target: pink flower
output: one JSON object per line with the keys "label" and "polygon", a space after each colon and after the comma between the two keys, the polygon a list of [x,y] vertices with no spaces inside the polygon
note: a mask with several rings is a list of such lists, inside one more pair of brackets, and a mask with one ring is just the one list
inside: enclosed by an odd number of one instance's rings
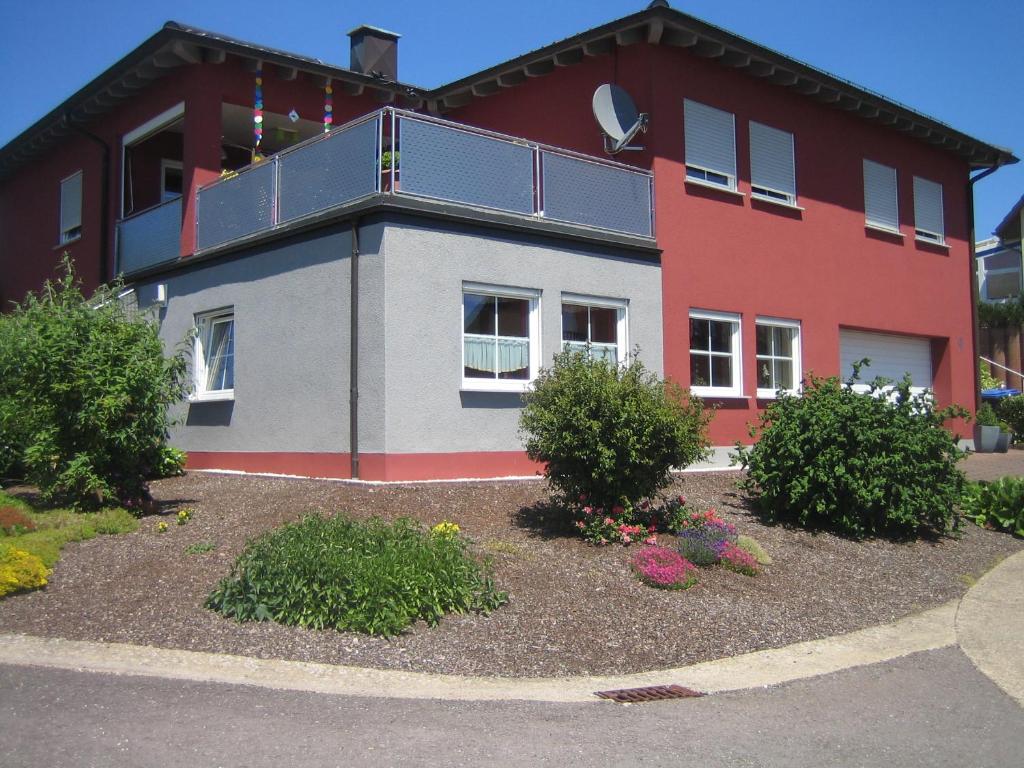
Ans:
{"label": "pink flower", "polygon": [[621,505],[617,505],[612,508],[612,513],[615,515],[622,515],[625,510]]}
{"label": "pink flower", "polygon": [[583,521],[578,521],[577,520],[576,525],[581,530],[585,528],[585,525]]}
{"label": "pink flower", "polygon": [[588,505],[583,507],[582,510],[585,515],[589,515],[593,513],[593,509],[592,507]]}
{"label": "pink flower", "polygon": [[655,525],[651,524],[653,525],[648,526],[647,531],[652,534],[656,532],[657,529]]}
{"label": "pink flower", "polygon": [[580,502],[585,502],[587,498],[586,494],[580,494],[579,499]]}
{"label": "pink flower", "polygon": [[615,524],[615,520],[610,517],[605,517],[604,522],[607,525],[611,526]]}
{"label": "pink flower", "polygon": [[651,535],[646,540],[645,538],[644,543],[647,545],[656,545],[657,541],[656,536]]}
{"label": "pink flower", "polygon": [[640,505],[640,509],[646,510],[650,507],[650,503],[648,500],[644,500]]}
{"label": "pink flower", "polygon": [[622,542],[626,544],[631,543],[631,539],[629,535],[627,534],[623,534],[622,537]]}
{"label": "pink flower", "polygon": [[687,498],[683,495],[679,495],[678,498],[678,502],[681,504],[685,504]]}

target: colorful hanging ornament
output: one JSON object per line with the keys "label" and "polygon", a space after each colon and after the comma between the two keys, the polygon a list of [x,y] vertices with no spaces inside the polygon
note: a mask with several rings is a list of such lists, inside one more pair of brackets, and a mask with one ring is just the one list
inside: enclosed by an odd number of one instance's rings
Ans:
{"label": "colorful hanging ornament", "polygon": [[324,87],[324,114],[323,121],[325,133],[330,131],[333,123],[333,90],[330,79]]}
{"label": "colorful hanging ornament", "polygon": [[289,120],[293,123],[297,122],[300,118],[299,113],[293,108],[288,114]]}
{"label": "colorful hanging ornament", "polygon": [[254,121],[254,152],[258,155],[263,137],[263,122],[264,118],[263,109],[263,96],[262,87],[263,83],[262,72],[262,63],[258,63],[256,68],[253,121]]}

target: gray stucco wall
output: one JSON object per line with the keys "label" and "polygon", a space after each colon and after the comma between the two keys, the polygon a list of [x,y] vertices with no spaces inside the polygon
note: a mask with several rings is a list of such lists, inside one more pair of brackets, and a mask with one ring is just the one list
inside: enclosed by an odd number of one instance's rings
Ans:
{"label": "gray stucco wall", "polygon": [[350,233],[347,226],[335,226],[249,250],[243,256],[204,265],[137,285],[140,307],[152,306],[158,282],[167,284],[168,304],[160,310],[161,336],[168,350],[179,345],[193,326],[195,314],[224,307],[235,308],[235,397],[233,401],[189,403],[177,414],[183,422],[172,431],[172,444],[190,451],[224,451],[341,452],[348,451],[349,345],[349,281]]}
{"label": "gray stucco wall", "polygon": [[371,437],[366,433],[363,450],[384,450],[391,453],[522,450],[517,430],[521,396],[515,393],[462,391],[462,293],[464,281],[540,290],[542,366],[561,348],[561,301],[563,292],[627,300],[628,337],[630,348],[639,343],[644,364],[659,374],[663,369],[661,266],[602,249],[579,247],[549,239],[408,219],[395,219],[384,231],[383,267],[386,273],[386,293],[381,302],[386,339],[384,345],[385,428],[383,444],[369,448]]}

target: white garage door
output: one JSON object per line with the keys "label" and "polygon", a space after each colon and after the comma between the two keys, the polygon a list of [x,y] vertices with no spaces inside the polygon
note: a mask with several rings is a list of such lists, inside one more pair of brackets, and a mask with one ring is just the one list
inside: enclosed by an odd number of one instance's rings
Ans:
{"label": "white garage door", "polygon": [[861,378],[867,382],[879,376],[897,381],[901,380],[905,372],[909,372],[912,378],[914,392],[933,387],[930,340],[924,338],[840,329],[841,380],[848,379],[852,372],[852,364],[864,358],[870,358],[870,366],[862,369]]}

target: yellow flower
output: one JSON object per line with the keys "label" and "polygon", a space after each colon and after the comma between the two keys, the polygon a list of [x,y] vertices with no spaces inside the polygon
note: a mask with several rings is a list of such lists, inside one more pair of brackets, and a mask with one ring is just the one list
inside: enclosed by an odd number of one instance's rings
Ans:
{"label": "yellow flower", "polygon": [[431,528],[432,535],[444,537],[453,537],[458,535],[460,531],[460,527],[455,523],[447,521],[442,521]]}

